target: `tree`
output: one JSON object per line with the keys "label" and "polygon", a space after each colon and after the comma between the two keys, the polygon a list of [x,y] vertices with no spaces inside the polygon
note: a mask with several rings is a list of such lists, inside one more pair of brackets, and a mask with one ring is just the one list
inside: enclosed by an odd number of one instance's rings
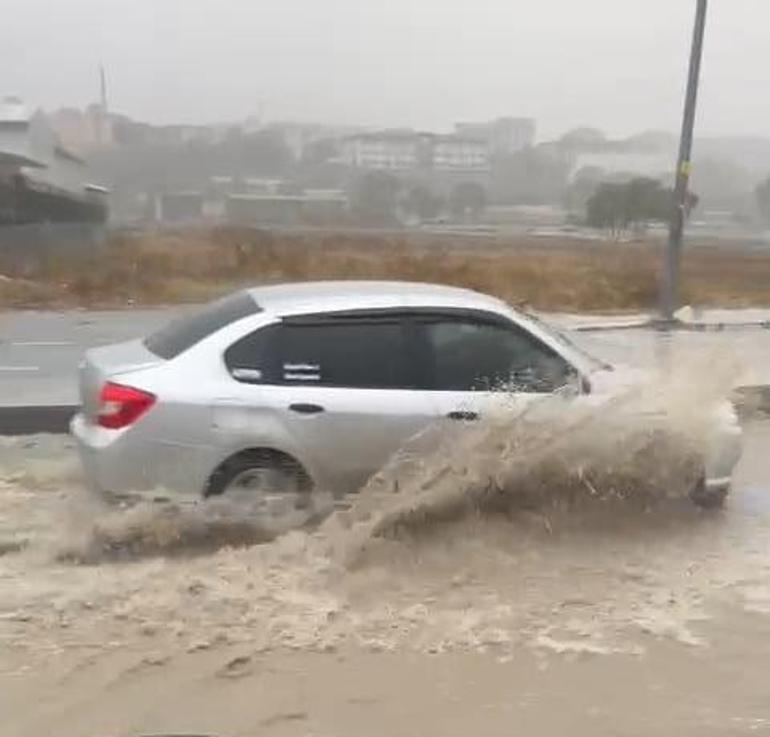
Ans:
{"label": "tree", "polygon": [[765,224],[770,224],[770,177],[769,177],[755,187],[755,197],[760,216]]}
{"label": "tree", "polygon": [[457,217],[464,218],[468,216],[474,220],[478,219],[485,208],[487,199],[485,190],[480,184],[473,182],[462,182],[454,187],[450,195],[449,207],[453,215]]}
{"label": "tree", "polygon": [[494,161],[491,176],[491,189],[494,200],[502,204],[525,204],[529,205],[554,204],[562,202],[567,185],[570,167],[568,162],[557,154],[538,148],[527,148],[512,154],[496,157]]}
{"label": "tree", "polygon": [[580,149],[596,147],[605,144],[607,140],[605,134],[600,130],[592,127],[582,126],[571,130],[564,134],[559,141],[564,147]]}
{"label": "tree", "polygon": [[331,138],[324,138],[315,141],[311,141],[304,149],[302,155],[302,165],[317,165],[322,164],[338,155],[338,146],[336,141]]}
{"label": "tree", "polygon": [[602,182],[606,180],[606,173],[604,169],[594,166],[585,166],[577,171],[572,181],[566,189],[565,198],[565,206],[572,211],[585,210],[588,201]]}
{"label": "tree", "polygon": [[586,206],[587,224],[592,227],[606,229],[614,236],[627,227],[629,223],[628,214],[626,185],[605,182],[599,185],[593,194],[588,200]]}
{"label": "tree", "polygon": [[[591,227],[604,228],[615,234],[628,229],[632,226],[651,221],[666,222],[670,219],[674,203],[672,189],[664,188],[658,180],[646,178],[636,178],[626,183],[601,183],[586,205],[587,222]],[[692,193],[688,197],[686,205],[686,216],[698,205],[698,196]]]}
{"label": "tree", "polygon": [[444,203],[441,197],[437,195],[424,185],[419,183],[414,183],[407,191],[402,201],[401,206],[407,213],[414,216],[421,221],[431,220],[437,217],[440,213]]}
{"label": "tree", "polygon": [[707,157],[696,161],[693,170],[691,184],[698,192],[707,208],[736,211],[742,209],[751,198],[754,183],[750,173],[740,165],[726,158],[719,158]]}
{"label": "tree", "polygon": [[371,171],[366,173],[354,184],[352,200],[353,210],[366,221],[373,224],[390,224],[396,221],[396,213],[398,201],[399,182],[393,175],[382,171]]}

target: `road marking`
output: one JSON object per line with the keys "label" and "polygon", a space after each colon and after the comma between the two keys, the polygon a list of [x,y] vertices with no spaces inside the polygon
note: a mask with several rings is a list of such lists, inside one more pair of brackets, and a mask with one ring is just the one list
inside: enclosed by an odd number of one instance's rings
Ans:
{"label": "road marking", "polygon": [[0,366],[0,372],[34,372],[39,371],[39,366]]}
{"label": "road marking", "polygon": [[11,345],[18,347],[59,347],[76,345],[74,341],[24,341],[22,342],[12,342]]}

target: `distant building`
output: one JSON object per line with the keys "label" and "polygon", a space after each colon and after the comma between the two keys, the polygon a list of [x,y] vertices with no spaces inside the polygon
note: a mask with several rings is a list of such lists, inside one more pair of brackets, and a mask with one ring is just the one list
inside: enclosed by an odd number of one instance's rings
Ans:
{"label": "distant building", "polygon": [[667,182],[673,177],[673,159],[665,153],[651,152],[643,152],[632,150],[607,150],[579,153],[575,155],[571,162],[570,176],[572,180],[582,172],[590,171],[605,178],[622,178],[647,177]]}
{"label": "distant building", "polygon": [[155,203],[155,218],[160,221],[168,223],[194,223],[202,220],[204,199],[201,192],[193,191],[166,192],[157,197]]}
{"label": "distant building", "polygon": [[536,125],[534,120],[530,118],[503,117],[488,122],[460,122],[455,125],[455,130],[458,135],[484,141],[491,156],[510,154],[535,145]]}
{"label": "distant building", "polygon": [[302,159],[308,147],[320,141],[327,140],[337,140],[361,132],[361,128],[353,126],[341,126],[318,123],[309,123],[290,121],[276,121],[257,127],[254,118],[247,118],[243,125],[243,131],[271,133],[277,135],[291,152],[296,161]]}
{"label": "distant building", "polygon": [[431,146],[431,163],[434,170],[441,172],[484,172],[489,170],[490,161],[488,148],[485,141],[467,136],[455,135],[445,135],[441,136],[435,136],[430,140]]}
{"label": "distant building", "polygon": [[115,142],[113,117],[99,104],[92,104],[82,111],[76,108],[62,108],[48,115],[50,123],[62,144],[71,150],[80,153],[86,153],[96,148],[113,146]]}
{"label": "distant building", "polygon": [[30,114],[18,98],[8,97],[0,105],[0,224],[39,222],[96,222],[105,220],[107,215],[106,190],[91,181],[85,161],[63,146],[44,113]]}
{"label": "distant building", "polygon": [[242,225],[273,226],[320,225],[339,223],[347,213],[348,201],[344,194],[333,191],[318,191],[296,196],[284,195],[252,195],[236,194],[227,196],[225,206],[225,217],[228,223]]}
{"label": "distant building", "polygon": [[300,159],[306,147],[316,140],[319,140],[325,136],[321,126],[297,123],[286,122],[284,123],[273,123],[260,130],[275,133],[280,137],[295,159]]}
{"label": "distant building", "polygon": [[348,137],[342,143],[341,161],[349,166],[357,168],[398,172],[406,172],[417,168],[424,159],[423,155],[425,136],[411,130],[387,130],[374,133],[364,133]]}
{"label": "distant building", "polygon": [[395,173],[445,173],[449,172],[468,173],[486,172],[489,168],[489,157],[487,145],[484,140],[453,134],[443,135],[405,130],[388,130],[379,132],[355,135],[343,140],[341,162],[355,168],[388,171]]}

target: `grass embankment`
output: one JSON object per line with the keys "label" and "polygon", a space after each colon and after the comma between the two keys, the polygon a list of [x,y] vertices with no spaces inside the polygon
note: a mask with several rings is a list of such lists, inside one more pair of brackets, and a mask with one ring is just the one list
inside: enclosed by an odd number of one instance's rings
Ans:
{"label": "grass embankment", "polygon": [[[317,279],[379,278],[437,282],[468,287],[544,310],[585,311],[618,311],[651,308],[656,304],[661,253],[660,244],[592,242],[524,236],[491,237],[468,235],[353,233],[295,233],[225,228],[203,231],[169,232],[113,236],[102,252],[89,258],[51,258],[22,272],[0,263],[0,308],[116,307],[202,301],[246,284]],[[683,301],[698,306],[770,306],[770,251],[723,245],[687,249],[683,265]]]}

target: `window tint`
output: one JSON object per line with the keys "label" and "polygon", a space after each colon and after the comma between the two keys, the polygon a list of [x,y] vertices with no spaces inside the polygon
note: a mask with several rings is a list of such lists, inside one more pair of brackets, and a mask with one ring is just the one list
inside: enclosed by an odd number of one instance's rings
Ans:
{"label": "window tint", "polygon": [[268,325],[242,338],[228,348],[225,353],[224,359],[229,372],[236,380],[247,383],[277,383],[279,374],[277,370],[278,358],[276,354],[276,338],[280,330],[280,325]]}
{"label": "window tint", "polygon": [[407,370],[402,327],[398,321],[366,321],[349,322],[288,323],[283,326],[280,337],[281,355],[279,370],[284,383],[293,384],[335,386],[357,388],[391,388],[408,387],[410,383]]}
{"label": "window tint", "polygon": [[159,357],[166,359],[172,359],[184,352],[204,338],[233,322],[249,315],[257,313],[261,310],[249,294],[241,292],[211,303],[201,310],[173,321],[145,339],[144,344],[146,348]]}
{"label": "window tint", "polygon": [[472,390],[499,391],[551,392],[567,383],[573,371],[562,358],[525,331],[513,325],[503,325],[465,320],[439,320],[425,322],[423,326],[432,358],[432,380],[430,388],[441,390],[468,391]]}

